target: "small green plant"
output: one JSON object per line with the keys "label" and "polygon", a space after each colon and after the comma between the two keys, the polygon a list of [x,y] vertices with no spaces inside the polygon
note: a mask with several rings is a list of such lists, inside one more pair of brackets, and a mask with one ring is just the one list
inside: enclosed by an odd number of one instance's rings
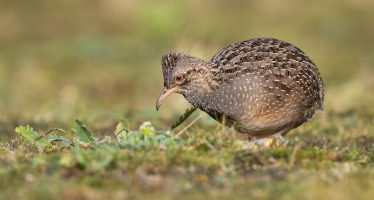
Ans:
{"label": "small green plant", "polygon": [[50,147],[52,146],[50,142],[42,137],[41,139],[39,133],[34,130],[33,128],[28,125],[25,126],[20,126],[15,129],[15,132],[19,133],[22,136],[29,141],[31,141],[35,143],[38,147]]}
{"label": "small green plant", "polygon": [[[170,131],[162,132],[157,132],[150,122],[145,122],[139,126],[139,131],[123,131],[117,135],[117,141],[121,148],[128,149],[141,149],[159,147],[168,147],[182,145],[184,144],[184,141],[180,139],[174,137]],[[116,127],[121,127],[124,126],[120,124]]]}
{"label": "small green plant", "polygon": [[24,126],[20,126],[15,129],[15,132],[19,134],[24,138],[29,141],[31,141],[37,145],[39,147],[44,148],[48,148],[52,147],[54,142],[60,142],[67,146],[73,145],[73,143],[68,139],[62,136],[59,136],[55,134],[50,135],[50,133],[51,133],[58,130],[60,131],[64,131],[61,129],[52,129],[43,134],[40,134],[31,127],[28,125]]}
{"label": "small green plant", "polygon": [[[41,147],[52,147],[54,143],[59,142],[67,146],[81,146],[86,147],[90,146],[94,149],[99,149],[108,144],[115,146],[121,149],[139,149],[160,148],[180,146],[184,145],[186,142],[180,138],[176,138],[171,131],[161,132],[156,131],[151,122],[147,121],[140,125],[139,129],[136,131],[128,129],[124,122],[119,122],[116,127],[115,132],[116,139],[114,140],[108,136],[101,140],[93,137],[93,134],[85,124],[79,120],[76,119],[71,130],[76,135],[72,140],[62,136],[54,134],[50,135],[46,138],[37,132],[31,127],[29,125],[17,127],[15,131],[21,135],[21,136],[29,141],[36,142],[34,143]],[[80,151],[76,149],[80,147],[76,147],[75,152]]]}

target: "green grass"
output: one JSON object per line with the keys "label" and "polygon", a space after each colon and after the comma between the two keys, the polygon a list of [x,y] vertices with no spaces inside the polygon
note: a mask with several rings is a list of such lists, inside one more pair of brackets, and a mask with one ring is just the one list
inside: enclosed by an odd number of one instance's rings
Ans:
{"label": "green grass", "polygon": [[[356,0],[307,1],[295,0],[273,1],[221,0],[193,1],[132,1],[108,0],[104,1],[48,0],[20,1],[0,1],[0,199],[199,199],[374,199],[374,44],[374,1]],[[326,97],[324,114],[319,113],[307,123],[287,134],[288,144],[262,150],[255,148],[245,149],[246,144],[205,115],[186,130],[180,132],[197,117],[197,112],[174,131],[167,131],[189,105],[180,95],[170,95],[159,112],[155,111],[155,101],[162,87],[161,56],[169,52],[187,53],[208,60],[219,50],[228,44],[255,37],[273,37],[293,43],[309,55],[319,68],[325,84]]]}
{"label": "green grass", "polygon": [[[342,113],[330,113],[303,126],[288,136],[289,144],[266,149],[244,148],[248,144],[241,142],[228,132],[222,130],[219,126],[208,131],[195,127],[180,137],[176,137],[173,131],[158,131],[147,121],[137,130],[128,130],[124,121],[108,129],[105,137],[97,137],[82,123],[78,121],[74,122],[72,130],[67,133],[53,133],[41,138],[36,135],[31,139],[25,135],[29,133],[40,134],[28,128],[17,128],[24,137],[18,136],[9,142],[1,143],[0,159],[1,165],[0,169],[1,177],[2,199],[13,198],[47,199],[54,198],[141,198],[152,199],[156,197],[161,199],[180,198],[185,199],[201,197],[246,199],[251,197],[256,198],[274,198],[285,199],[298,198],[349,199],[357,197],[368,200],[373,196],[374,178],[374,139],[373,130],[374,110],[360,109]],[[50,139],[57,136],[73,141],[73,144]]]}

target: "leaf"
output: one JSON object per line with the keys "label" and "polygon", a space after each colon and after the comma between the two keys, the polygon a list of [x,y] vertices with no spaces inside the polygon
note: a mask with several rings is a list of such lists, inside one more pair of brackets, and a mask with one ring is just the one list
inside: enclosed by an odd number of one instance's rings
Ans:
{"label": "leaf", "polygon": [[184,122],[197,108],[196,107],[192,107],[188,109],[186,109],[185,113],[181,116],[179,118],[172,126],[171,129],[174,129]]}
{"label": "leaf", "polygon": [[39,140],[35,140],[35,142],[38,146],[47,147],[52,147],[52,144],[46,140],[44,139],[37,139]]}
{"label": "leaf", "polygon": [[55,142],[60,142],[67,146],[72,146],[73,144],[70,140],[62,136],[59,136],[54,134],[50,136],[49,136],[48,140],[50,143]]}
{"label": "leaf", "polygon": [[25,126],[27,127],[23,126],[16,127],[15,132],[19,133],[22,136],[28,140],[31,141],[35,142],[38,146],[47,147],[51,147],[52,145],[51,143],[44,139],[39,139],[39,135],[35,130],[34,132],[33,128],[28,125]]}
{"label": "leaf", "polygon": [[115,135],[117,136],[123,133],[124,133],[128,132],[127,127],[126,129],[123,123],[124,122],[119,122],[116,127],[115,130]]}
{"label": "leaf", "polygon": [[78,140],[85,143],[90,143],[90,144],[94,142],[95,140],[92,135],[92,134],[80,120],[75,120],[75,122],[73,126],[73,131],[77,136]]}
{"label": "leaf", "polygon": [[33,141],[40,136],[39,135],[35,130],[34,132],[33,128],[28,125],[27,124],[25,128],[25,126],[20,126],[16,127],[15,132],[19,133],[22,136],[27,139],[31,141]]}

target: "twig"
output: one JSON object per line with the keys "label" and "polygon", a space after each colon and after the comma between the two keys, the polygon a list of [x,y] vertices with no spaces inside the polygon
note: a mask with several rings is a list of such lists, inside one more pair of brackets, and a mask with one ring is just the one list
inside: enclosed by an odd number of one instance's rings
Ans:
{"label": "twig", "polygon": [[128,129],[124,128],[114,134],[116,135],[116,136],[123,132],[129,133],[127,132],[129,132]]}
{"label": "twig", "polygon": [[65,130],[64,130],[60,128],[53,128],[51,129],[50,129],[46,132],[40,136],[35,139],[35,140],[39,140],[47,136],[51,133],[57,131],[59,131],[65,133]]}
{"label": "twig", "polygon": [[301,143],[297,143],[294,148],[290,156],[289,164],[289,168],[292,168],[294,166],[296,159],[296,155],[299,150],[301,146]]}
{"label": "twig", "polygon": [[197,117],[192,121],[185,127],[176,134],[175,137],[178,137],[190,127],[198,121],[203,115],[203,113],[199,113],[201,114],[197,116],[199,117]]}

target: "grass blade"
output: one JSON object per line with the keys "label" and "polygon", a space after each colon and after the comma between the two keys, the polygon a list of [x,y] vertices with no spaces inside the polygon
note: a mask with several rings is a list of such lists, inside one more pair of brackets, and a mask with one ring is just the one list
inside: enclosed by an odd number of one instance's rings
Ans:
{"label": "grass blade", "polygon": [[184,122],[197,108],[196,107],[192,107],[188,109],[186,109],[185,113],[181,116],[179,118],[171,127],[171,129],[174,129]]}

